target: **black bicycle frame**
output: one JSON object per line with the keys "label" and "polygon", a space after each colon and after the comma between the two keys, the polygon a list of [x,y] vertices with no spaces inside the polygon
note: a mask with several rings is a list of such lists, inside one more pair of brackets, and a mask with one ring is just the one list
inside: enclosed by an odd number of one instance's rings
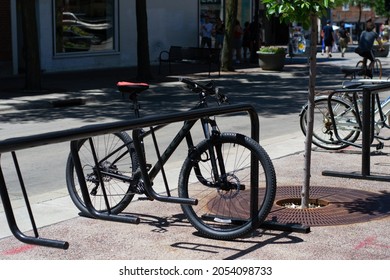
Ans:
{"label": "black bicycle frame", "polygon": [[[164,172],[163,167],[184,139],[186,140],[189,152],[194,146],[190,131],[197,121],[198,120],[189,120],[184,122],[182,127],[165,150],[162,155],[158,155],[158,160],[148,172],[147,168],[146,159],[144,154],[143,141],[145,137],[141,129],[135,129],[132,133],[135,150],[138,157],[139,165],[146,192],[152,198],[161,201],[175,203],[190,204],[194,205],[198,202],[193,199],[189,199],[170,196],[167,184],[166,186],[168,194],[167,196],[161,196],[154,191],[151,184],[160,171]],[[208,131],[208,124],[211,121],[202,117],[202,126],[206,139],[210,139],[210,134]],[[155,134],[152,127],[152,135]]]}
{"label": "black bicycle frame", "polygon": [[[165,175],[164,166],[169,159],[184,139],[185,137],[189,152],[194,146],[190,131],[198,120],[186,120],[181,128],[161,156],[160,154],[154,132],[168,125],[167,124],[151,127],[147,132],[140,128],[133,130],[132,137],[132,142],[125,143],[116,149],[99,161],[95,158],[96,169],[98,178],[102,178],[102,175],[108,176],[125,181],[130,183],[134,178],[112,173],[99,169],[100,164],[119,151],[126,147],[124,152],[112,162],[113,165],[128,153],[127,146],[134,142],[135,149],[143,181],[145,185],[145,190],[148,196],[153,199],[175,203],[196,204],[196,201],[192,199],[184,199],[170,196],[170,190]],[[144,150],[144,139],[152,134],[158,160],[148,172],[147,165]],[[211,135],[216,133],[217,129],[216,121],[204,116],[201,121],[205,139],[210,139]],[[217,167],[216,158],[220,159],[219,166],[222,175],[225,171],[220,150],[218,157],[215,156],[214,151],[210,146],[209,153],[213,171],[214,178],[220,178]],[[158,195],[152,188],[152,183],[154,179],[161,171],[164,182],[167,196]],[[200,182],[208,186],[212,186],[211,183],[204,179],[197,164],[195,162],[195,172]],[[200,103],[191,110],[194,110],[208,107],[204,97],[201,97]],[[105,192],[103,180],[100,180],[103,193]],[[93,144],[92,139],[90,139],[91,147]],[[209,125],[212,127],[211,133]],[[110,205],[106,205],[108,209]]]}

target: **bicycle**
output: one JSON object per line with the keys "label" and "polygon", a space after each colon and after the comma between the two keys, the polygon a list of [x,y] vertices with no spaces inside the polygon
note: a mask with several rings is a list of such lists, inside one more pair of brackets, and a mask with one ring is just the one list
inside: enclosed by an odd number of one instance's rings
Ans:
{"label": "bicycle", "polygon": [[377,58],[376,58],[372,61],[370,61],[370,63],[367,69],[365,69],[363,60],[358,61],[355,67],[354,68],[348,67],[342,67],[341,70],[345,75],[345,77],[351,77],[352,79],[356,79],[358,75],[364,77],[362,78],[380,79],[382,78],[383,72],[381,60]]}
{"label": "bicycle", "polygon": [[[220,132],[215,118],[205,117],[200,120],[204,139],[194,146],[191,131],[197,120],[189,120],[184,123],[164,152],[160,153],[155,135],[156,131],[162,129],[165,125],[133,130],[132,139],[126,131],[80,140],[77,145],[84,177],[80,180],[86,180],[93,207],[98,211],[117,214],[122,212],[137,194],[151,200],[158,197],[163,201],[180,203],[182,210],[191,224],[204,236],[217,239],[229,240],[244,236],[258,228],[267,216],[274,202],[276,190],[276,176],[272,162],[265,150],[252,138],[233,132]],[[178,197],[172,197],[166,181],[164,166],[184,139],[186,140],[188,153],[180,171],[178,183]],[[208,107],[207,97],[216,97],[218,105],[228,102],[227,97],[216,88],[213,82],[204,84],[184,78],[179,79],[193,92],[198,94],[199,102],[192,110]],[[75,171],[74,161],[69,154],[66,170],[67,187],[72,200],[82,214],[88,215]],[[146,83],[117,82],[118,90],[124,94],[128,94],[133,106],[136,118],[140,118],[138,95],[150,87]],[[147,163],[144,141],[148,136],[152,137],[158,161],[153,165]],[[153,181],[160,172],[164,180],[167,198],[157,195],[153,188]]]}
{"label": "bicycle", "polygon": [[356,68],[360,68],[364,78],[368,77],[370,78],[381,79],[382,77],[382,64],[380,59],[376,58],[372,61],[371,60],[366,70],[364,64],[363,60],[360,61],[356,64]]}
{"label": "bicycle", "polygon": [[[361,123],[358,106],[361,104],[361,96],[355,96],[355,102],[347,89],[352,89],[361,86],[364,82],[353,82],[361,74],[365,79],[368,72],[364,68],[363,59],[356,64],[355,68],[346,67],[342,67],[341,70],[345,75],[345,77],[352,77],[352,82],[348,81],[344,82],[342,86],[346,91],[340,90],[336,95],[332,96],[332,100],[328,103],[328,96],[320,96],[315,98],[313,144],[321,148],[332,150],[337,150],[345,148],[356,142],[360,135],[361,127]],[[379,133],[386,120],[388,112],[383,113],[381,109],[389,103],[386,100],[382,105],[377,94],[377,109],[375,113],[378,120],[376,124],[376,138],[380,140]],[[370,78],[382,79],[382,62],[376,57],[369,65]],[[299,115],[301,131],[306,135],[306,112],[309,105],[304,105]],[[337,137],[335,137],[335,123],[337,126]],[[383,143],[378,143],[378,149],[383,146]]]}
{"label": "bicycle", "polygon": [[[327,96],[320,96],[315,98],[314,104],[314,126],[312,143],[317,146],[329,150],[337,150],[345,148],[352,145],[357,147],[361,146],[354,143],[359,139],[362,128],[361,111],[362,97],[357,90],[363,83],[360,82],[356,83],[348,83],[343,86],[343,89],[333,92],[331,98]],[[376,108],[374,112],[375,117],[374,128],[375,133],[372,138],[378,139],[377,149],[383,149],[383,143],[379,140],[389,140],[389,138],[380,136],[381,129],[385,127],[390,128],[390,126],[386,123],[389,119],[390,111],[390,96],[385,101],[381,101],[378,93],[374,93]],[[306,136],[307,118],[307,111],[308,105],[304,105],[300,113],[300,126],[302,131]]]}

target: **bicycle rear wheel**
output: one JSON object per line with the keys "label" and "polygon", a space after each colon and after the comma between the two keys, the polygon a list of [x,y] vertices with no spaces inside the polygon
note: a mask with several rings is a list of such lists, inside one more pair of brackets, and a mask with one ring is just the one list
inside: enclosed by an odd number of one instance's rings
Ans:
{"label": "bicycle rear wheel", "polygon": [[380,60],[378,59],[376,59],[369,64],[366,71],[370,71],[370,77],[367,72],[364,72],[364,66],[363,61],[359,61],[356,66],[357,68],[361,68],[362,70],[362,76],[363,74],[364,78],[381,79],[382,77],[382,64]]}
{"label": "bicycle rear wheel", "polygon": [[[119,133],[96,136],[92,138],[99,163],[98,168],[96,166],[88,139],[79,140],[78,145],[78,150],[85,180],[89,191],[92,203],[95,209],[100,212],[107,212],[107,208],[103,194],[103,190],[99,180],[97,169],[106,172],[106,175],[102,175],[103,184],[108,198],[110,213],[117,214],[123,211],[133,199],[134,195],[130,190],[130,182],[129,180],[137,168],[138,164],[133,145],[132,140],[128,134],[124,132]],[[80,188],[80,186],[71,155],[69,155],[66,167],[66,181],[68,191],[73,202],[80,211],[84,214],[88,214]]]}
{"label": "bicycle rear wheel", "polygon": [[[328,97],[320,97],[315,99],[314,116],[314,122],[312,143],[319,147],[329,150],[337,150],[345,148],[349,146],[357,140],[360,134],[360,132],[357,120],[357,114],[350,103],[337,98],[332,98],[331,105],[334,116],[335,123],[333,124],[328,106]],[[300,124],[303,134],[306,135],[307,127],[307,112],[308,106],[306,105],[303,109],[300,115]],[[338,135],[344,141],[340,141],[335,134],[335,126],[336,126]]]}
{"label": "bicycle rear wheel", "polygon": [[[364,79],[368,78],[372,78],[367,75],[368,74],[367,71],[369,70],[365,69],[364,64],[362,60],[361,60],[357,62],[356,67],[356,68],[360,68],[362,70],[358,72],[360,73],[356,73],[358,74],[356,75],[363,76]],[[372,74],[371,75],[372,77]]]}
{"label": "bicycle rear wheel", "polygon": [[[210,140],[205,140],[198,144],[184,162],[179,178],[179,197],[198,199],[198,205],[182,205],[183,211],[192,225],[204,236],[216,239],[230,240],[241,237],[257,229],[267,216],[272,207],[276,191],[276,178],[274,168],[271,160],[263,148],[251,138],[236,133],[225,133]],[[213,149],[216,155],[219,166],[219,178],[215,178],[211,164],[209,149]],[[251,172],[258,181],[258,186],[251,184]],[[253,166],[250,160],[253,156]]]}

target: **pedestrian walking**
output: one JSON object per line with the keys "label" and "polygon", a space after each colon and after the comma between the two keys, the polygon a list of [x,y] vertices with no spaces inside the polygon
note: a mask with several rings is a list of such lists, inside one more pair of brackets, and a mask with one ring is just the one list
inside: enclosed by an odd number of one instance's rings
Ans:
{"label": "pedestrian walking", "polygon": [[332,47],[335,41],[334,32],[333,28],[331,25],[331,21],[329,20],[327,20],[327,22],[326,26],[323,27],[324,41],[325,47],[325,51],[328,58],[332,57]]}
{"label": "pedestrian walking", "polygon": [[348,46],[349,40],[349,32],[345,29],[345,25],[344,22],[342,22],[338,31],[339,40],[339,44],[341,51],[341,56],[344,57]]}

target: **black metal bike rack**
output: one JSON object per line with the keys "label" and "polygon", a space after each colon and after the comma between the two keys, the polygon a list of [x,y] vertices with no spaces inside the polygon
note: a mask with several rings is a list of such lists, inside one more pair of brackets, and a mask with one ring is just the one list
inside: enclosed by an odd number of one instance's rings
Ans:
{"label": "black metal bike rack", "polygon": [[[254,107],[248,104],[237,104],[218,107],[213,107],[185,112],[162,115],[158,115],[123,121],[114,122],[103,124],[96,124],[73,129],[64,130],[21,137],[5,139],[0,141],[0,155],[6,153],[12,153],[16,170],[28,212],[34,234],[33,236],[29,236],[22,232],[19,228],[16,221],[12,204],[9,195],[7,187],[0,162],[0,193],[6,216],[9,227],[13,235],[22,242],[32,244],[57,248],[66,249],[69,247],[68,242],[58,240],[42,238],[38,234],[26,189],[17,160],[16,151],[40,146],[65,142],[71,142],[71,148],[72,156],[78,157],[75,146],[78,140],[100,135],[113,133],[121,131],[131,130],[158,125],[197,119],[208,116],[224,115],[234,113],[245,112],[250,116],[251,136],[255,141],[259,142],[259,121],[257,113]],[[85,200],[86,206],[92,216],[103,220],[130,223],[138,223],[139,221],[137,217],[122,215],[117,215],[98,212],[92,206],[86,186],[80,186]],[[81,166],[77,166],[77,159],[75,163],[76,172],[81,172]]]}
{"label": "black metal bike rack", "polygon": [[[373,139],[375,122],[374,115],[376,98],[376,94],[382,91],[390,90],[390,83],[379,83],[381,84],[363,85],[356,89],[347,90],[349,92],[355,93],[359,92],[362,93],[362,118],[361,122],[362,136],[362,141],[361,172],[356,172],[324,171],[323,170],[322,175],[327,176],[341,177],[357,179],[384,181],[390,182],[390,175],[371,175],[371,168],[370,158],[371,154],[371,144]],[[333,122],[334,118],[331,108],[331,99],[333,95],[339,91],[335,91],[333,94],[329,95],[328,100],[329,109]],[[337,127],[335,133],[338,140],[346,142],[337,135]],[[339,90],[345,92],[346,90]]]}

